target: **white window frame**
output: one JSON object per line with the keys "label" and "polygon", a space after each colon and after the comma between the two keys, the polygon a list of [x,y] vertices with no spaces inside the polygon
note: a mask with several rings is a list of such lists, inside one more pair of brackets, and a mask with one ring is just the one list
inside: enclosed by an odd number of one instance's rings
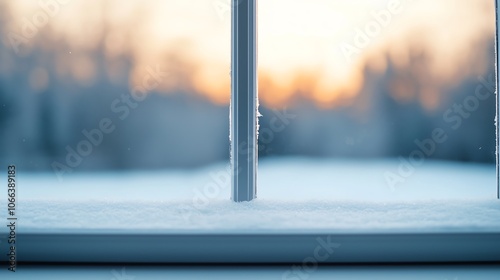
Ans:
{"label": "white window frame", "polygon": [[231,145],[232,189],[231,195],[234,202],[250,201],[256,198],[258,148],[257,143],[257,105],[258,101],[257,92],[257,0],[233,0],[231,7],[231,104],[230,129]]}
{"label": "white window frame", "polygon": [[[18,235],[18,252],[19,260],[23,262],[49,262],[94,263],[99,262],[122,263],[289,263],[299,263],[314,255],[320,246],[327,250],[330,241],[341,245],[338,252],[327,257],[314,259],[319,263],[369,263],[434,262],[487,262],[500,261],[500,232],[474,232],[452,233],[444,231],[439,233],[377,233],[373,232],[357,233],[335,232],[305,232],[242,234],[214,234],[193,232],[182,234],[168,234],[133,231],[125,232],[108,231],[95,233],[22,233]],[[233,200],[250,200],[255,192],[255,182],[246,184],[234,184]],[[238,79],[246,79],[247,86],[256,79],[241,76],[241,66],[256,72],[256,64],[233,65],[233,83]],[[497,78],[500,63],[499,56],[498,31],[500,27],[497,14],[496,53]],[[256,119],[253,115],[256,111],[251,108],[244,120],[247,124]],[[257,0],[232,0],[233,9],[240,3],[256,3]],[[497,152],[497,194],[500,199],[500,188],[498,181],[500,156]],[[256,83],[246,96],[248,102],[256,101],[251,93],[256,91]],[[243,176],[248,179],[254,178],[254,171],[247,171]],[[497,112],[496,119],[498,125],[499,98],[497,94],[496,99]],[[251,133],[243,133],[241,137],[253,140]],[[233,117],[241,113],[238,108],[234,108]],[[500,133],[497,129],[497,150],[498,152]],[[256,154],[252,154],[244,159],[252,158],[256,159]],[[500,4],[500,0],[495,0],[495,8]],[[240,106],[236,99],[233,107]],[[238,130],[232,125],[232,133]],[[240,142],[236,140],[236,152]],[[247,147],[255,148],[246,142]],[[240,122],[233,120],[235,126]],[[246,31],[252,30],[246,26]],[[252,124],[246,128],[252,129]],[[255,57],[248,61],[255,61]]]}

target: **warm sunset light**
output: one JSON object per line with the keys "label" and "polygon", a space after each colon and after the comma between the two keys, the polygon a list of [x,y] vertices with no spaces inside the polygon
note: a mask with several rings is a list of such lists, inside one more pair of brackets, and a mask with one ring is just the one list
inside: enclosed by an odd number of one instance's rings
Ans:
{"label": "warm sunset light", "polygon": [[[401,80],[394,81],[393,93],[396,99],[402,101],[418,98],[426,108],[434,108],[439,101],[439,88],[446,85],[450,86],[467,76],[482,74],[487,66],[485,59],[474,52],[475,45],[494,29],[494,1],[444,0],[440,1],[424,0],[419,1],[401,0],[354,1],[332,0],[259,1],[259,83],[262,102],[270,106],[289,103],[296,97],[311,99],[321,106],[349,104],[365,85],[364,71],[385,72],[389,62],[401,70],[413,65],[412,56],[425,55],[425,61],[410,75],[420,81],[428,81],[428,87],[412,94],[411,85]],[[37,47],[51,52],[59,75],[64,76],[69,74],[83,86],[98,82],[97,66],[105,59],[108,77],[112,80],[120,78],[128,62],[133,70],[127,73],[130,85],[134,82],[141,66],[161,62],[170,73],[170,78],[162,83],[160,90],[166,93],[175,90],[198,93],[217,103],[224,104],[229,103],[230,75],[230,20],[229,0],[199,0],[181,1],[169,0],[123,1],[115,0],[99,1],[65,0],[60,5],[42,6],[34,0],[3,2],[11,17],[4,29],[3,44],[19,49],[26,56]],[[49,86],[46,72],[42,69],[33,69],[33,86],[40,87]],[[104,55],[95,55],[102,50]]]}
{"label": "warm sunset light", "polygon": [[[497,197],[496,181],[499,173],[498,90],[498,36],[500,11],[491,0],[0,0],[0,157],[5,173],[10,165],[18,167],[23,193],[33,192],[28,201],[45,197],[52,210],[51,190],[57,201],[66,197],[86,200],[100,196],[107,205],[115,199],[140,200],[145,196],[161,203],[160,210],[171,202],[177,219],[190,211],[186,203],[204,207],[190,216],[197,224],[208,214],[230,213],[240,207],[253,211],[273,200],[280,209],[284,201],[313,201],[350,202],[354,198],[409,202],[428,199],[437,205],[441,199],[466,197],[473,200]],[[220,212],[231,201],[256,201],[255,207],[245,203]],[[182,193],[182,200],[169,195],[170,191]],[[168,213],[152,209],[154,218]],[[203,223],[207,230],[213,224]]]}

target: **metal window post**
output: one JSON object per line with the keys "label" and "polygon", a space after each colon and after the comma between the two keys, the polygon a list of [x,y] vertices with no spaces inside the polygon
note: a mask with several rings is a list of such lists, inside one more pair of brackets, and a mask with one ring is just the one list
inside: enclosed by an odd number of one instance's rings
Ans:
{"label": "metal window post", "polygon": [[232,200],[237,202],[253,200],[256,196],[257,166],[257,0],[231,0],[231,110],[230,114],[231,122],[230,128],[231,142],[232,191]]}

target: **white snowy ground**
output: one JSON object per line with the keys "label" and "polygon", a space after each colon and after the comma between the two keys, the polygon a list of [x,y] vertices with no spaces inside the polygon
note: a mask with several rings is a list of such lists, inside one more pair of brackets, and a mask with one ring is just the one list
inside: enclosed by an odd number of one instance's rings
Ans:
{"label": "white snowy ground", "polygon": [[[488,165],[427,162],[418,168],[401,184],[391,188],[384,177],[387,171],[398,175],[399,160],[373,161],[319,160],[294,158],[262,161],[259,166],[258,200],[247,203],[234,203],[229,200],[230,195],[229,172],[226,165],[217,165],[194,171],[168,171],[66,175],[61,183],[54,174],[42,174],[18,173],[18,232],[103,231],[216,232],[271,232],[288,231],[301,232],[380,231],[384,232],[419,231],[500,231],[500,201],[496,199],[495,167]],[[1,192],[0,199],[6,201],[6,192]],[[5,218],[6,211],[1,210],[1,219]]]}

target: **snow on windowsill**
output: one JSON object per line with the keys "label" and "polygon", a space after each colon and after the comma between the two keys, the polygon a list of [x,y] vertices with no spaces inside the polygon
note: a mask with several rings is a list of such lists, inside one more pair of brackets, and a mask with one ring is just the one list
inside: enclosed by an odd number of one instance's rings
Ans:
{"label": "snow on windowsill", "polygon": [[[363,161],[283,159],[264,162],[259,165],[259,180],[258,199],[252,202],[234,203],[229,200],[228,170],[224,164],[194,171],[140,172],[117,174],[89,174],[67,175],[61,183],[53,174],[18,174],[18,232],[82,232],[107,231],[118,232],[205,233],[340,232],[438,232],[442,231],[463,232],[500,232],[500,201],[496,200],[495,166],[429,162],[421,166],[401,184],[390,189],[384,176],[388,171],[397,174],[398,161]],[[3,193],[0,200],[5,201],[7,197]]]}

